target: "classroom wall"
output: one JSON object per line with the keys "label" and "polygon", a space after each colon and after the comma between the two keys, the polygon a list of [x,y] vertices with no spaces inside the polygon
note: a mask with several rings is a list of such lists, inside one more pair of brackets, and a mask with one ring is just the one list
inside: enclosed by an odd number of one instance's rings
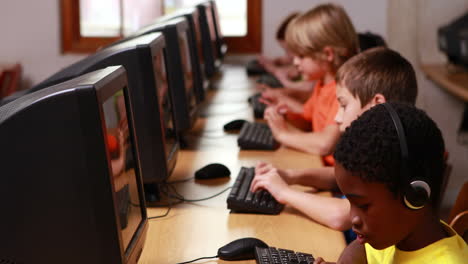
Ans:
{"label": "classroom wall", "polygon": [[409,60],[415,68],[418,79],[419,92],[417,106],[425,110],[437,123],[443,134],[449,157],[448,162],[452,164],[453,168],[447,188],[443,205],[446,211],[450,209],[454,202],[463,183],[468,180],[468,146],[463,146],[457,143],[457,135],[465,103],[460,99],[450,94],[434,83],[426,78],[420,68],[420,64],[446,64],[446,56],[437,49],[437,28],[450,22],[457,17],[468,12],[468,0],[453,0],[449,2],[436,0],[417,0],[413,1],[401,0],[389,0],[388,11],[388,43],[390,47],[398,51]]}
{"label": "classroom wall", "polygon": [[276,31],[278,26],[285,17],[291,13],[297,11],[303,12],[308,10],[319,4],[330,2],[336,3],[342,5],[350,17],[355,27],[358,32],[370,31],[381,35],[386,39],[387,31],[387,0],[335,0],[331,1],[319,0],[295,0],[291,1],[277,0],[263,0],[263,53],[270,55],[283,54],[275,39]]}
{"label": "classroom wall", "polygon": [[64,56],[60,54],[60,40],[59,1],[55,0],[27,1],[29,0],[17,0],[13,1],[2,1],[0,11],[0,30],[1,34],[0,57],[0,63],[20,62],[23,67],[23,82],[22,87],[25,88],[44,79],[59,69],[76,61],[83,56],[77,55],[68,55]]}
{"label": "classroom wall", "polygon": [[[23,77],[22,88],[28,88],[46,78],[60,69],[69,65],[77,61],[85,56],[80,54],[61,54],[60,10],[60,1],[54,0],[29,1],[27,0],[17,0],[13,1],[2,1],[0,7],[0,30],[1,34],[0,55],[0,63],[11,63],[18,62],[22,64],[23,68]],[[152,14],[162,14],[161,6],[158,2]],[[137,23],[143,23],[139,20],[133,19],[129,22],[133,26]],[[145,4],[144,2],[150,0],[139,0],[138,4]],[[145,12],[146,17],[152,15]]]}

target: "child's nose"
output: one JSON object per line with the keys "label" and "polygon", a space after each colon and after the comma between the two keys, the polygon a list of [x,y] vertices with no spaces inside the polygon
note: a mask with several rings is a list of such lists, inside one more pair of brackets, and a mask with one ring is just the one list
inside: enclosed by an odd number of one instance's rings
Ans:
{"label": "child's nose", "polygon": [[354,227],[360,227],[362,226],[362,222],[361,218],[357,215],[354,215],[353,217],[352,215],[351,222]]}
{"label": "child's nose", "polygon": [[338,111],[335,117],[335,121],[337,124],[341,124],[343,122],[342,118],[343,114],[343,109],[340,107],[338,110]]}

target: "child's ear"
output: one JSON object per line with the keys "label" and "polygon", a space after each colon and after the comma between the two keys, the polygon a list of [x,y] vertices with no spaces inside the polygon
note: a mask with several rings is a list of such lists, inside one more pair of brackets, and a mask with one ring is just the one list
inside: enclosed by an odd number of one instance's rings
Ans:
{"label": "child's ear", "polygon": [[379,93],[378,93],[376,94],[375,94],[371,101],[371,105],[372,107],[376,105],[381,104],[386,102],[386,100],[385,96]]}
{"label": "child's ear", "polygon": [[332,62],[334,61],[335,53],[333,49],[334,48],[328,47],[330,46],[325,46],[323,49],[323,51],[325,55],[325,57],[328,62]]}

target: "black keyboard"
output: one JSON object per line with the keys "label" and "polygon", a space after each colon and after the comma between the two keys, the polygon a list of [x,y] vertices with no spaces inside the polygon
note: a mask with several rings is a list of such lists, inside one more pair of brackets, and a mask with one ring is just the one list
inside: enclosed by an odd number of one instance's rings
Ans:
{"label": "black keyboard", "polygon": [[249,97],[249,99],[248,100],[251,105],[253,109],[255,119],[256,118],[263,119],[265,108],[266,110],[267,105],[259,101],[259,99],[261,96],[261,94],[259,93]]}
{"label": "black keyboard", "polygon": [[255,252],[255,259],[258,264],[312,264],[314,261],[314,257],[310,254],[291,251],[293,250],[282,249],[271,247],[266,248],[256,247]]}
{"label": "black keyboard", "polygon": [[280,144],[274,139],[271,131],[267,124],[262,123],[258,123],[246,122],[242,127],[239,135],[237,141],[238,145],[241,149],[260,150],[276,150]]}
{"label": "black keyboard", "polygon": [[250,191],[250,186],[255,174],[255,169],[253,168],[242,167],[231,190],[227,200],[227,207],[235,212],[255,213],[266,214],[279,214],[284,207],[284,205],[277,202],[267,191],[261,190],[254,193]]}
{"label": "black keyboard", "polygon": [[274,76],[268,73],[267,74],[263,74],[258,78],[256,82],[261,84],[265,84],[272,88],[279,88],[283,87],[282,83]]}

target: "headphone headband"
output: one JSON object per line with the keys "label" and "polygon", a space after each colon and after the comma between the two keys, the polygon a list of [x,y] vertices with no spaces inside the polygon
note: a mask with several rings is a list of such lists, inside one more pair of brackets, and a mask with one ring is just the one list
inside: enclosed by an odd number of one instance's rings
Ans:
{"label": "headphone headband", "polygon": [[396,128],[397,134],[399,140],[401,153],[401,174],[403,179],[404,189],[404,197],[403,195],[404,204],[409,208],[414,210],[418,209],[423,208],[430,196],[431,190],[429,184],[422,180],[418,180],[412,179],[409,169],[409,152],[404,129],[401,121],[397,113],[392,106],[388,103],[381,104],[384,106],[391,117],[395,128]]}

